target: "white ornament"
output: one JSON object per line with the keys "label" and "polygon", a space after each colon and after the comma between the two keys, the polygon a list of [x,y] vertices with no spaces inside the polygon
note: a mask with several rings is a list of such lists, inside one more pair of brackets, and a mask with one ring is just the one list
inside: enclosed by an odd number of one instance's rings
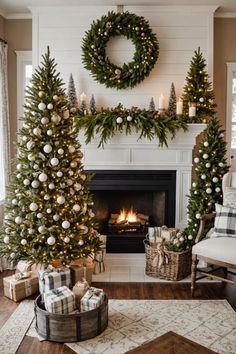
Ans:
{"label": "white ornament", "polygon": [[49,200],[50,198],[50,197],[47,193],[44,197],[44,200]]}
{"label": "white ornament", "polygon": [[202,174],[201,177],[202,180],[205,180],[206,179],[206,175],[204,174]]}
{"label": "white ornament", "polygon": [[36,164],[32,167],[36,170],[40,169],[39,168],[38,164]]}
{"label": "white ornament", "polygon": [[199,99],[199,100],[201,103],[204,102],[204,98],[202,97],[200,98]]}
{"label": "white ornament", "polygon": [[34,229],[30,228],[29,227],[28,232],[31,236],[35,231]]}
{"label": "white ornament", "polygon": [[64,154],[64,150],[61,148],[57,150],[59,151],[58,152],[60,155]]}
{"label": "white ornament", "polygon": [[40,219],[44,216],[43,215],[42,213],[38,213],[37,216],[38,219]]}
{"label": "white ornament", "polygon": [[47,131],[47,135],[50,136],[53,134],[52,130],[50,129],[48,130]]}
{"label": "white ornament", "polygon": [[41,119],[41,123],[44,124],[44,125],[49,123],[49,121],[48,117],[42,117]]}
{"label": "white ornament", "polygon": [[51,208],[47,208],[46,211],[49,215],[52,211],[52,209]]}
{"label": "white ornament", "polygon": [[50,190],[55,189],[55,184],[54,183],[50,183],[48,187],[50,188],[48,189],[52,189]]}
{"label": "white ornament", "polygon": [[219,167],[223,167],[225,165],[221,162],[217,165],[219,165]]}
{"label": "white ornament", "polygon": [[50,102],[47,106],[48,109],[51,110],[53,109],[53,104],[51,103]]}
{"label": "white ornament", "polygon": [[199,158],[197,157],[195,157],[194,160],[195,163],[199,163]]}
{"label": "white ornament", "polygon": [[13,199],[12,202],[13,205],[17,205],[18,203],[17,199]]}
{"label": "white ornament", "polygon": [[48,245],[52,246],[53,245],[55,244],[56,240],[53,236],[50,236],[47,240]]}
{"label": "white ornament", "polygon": [[37,180],[33,180],[31,184],[32,187],[34,188],[38,188],[39,186],[39,182]]}
{"label": "white ornament", "polygon": [[46,107],[45,103],[41,102],[38,104],[38,109],[42,111],[46,109]]}
{"label": "white ornament", "polygon": [[192,188],[193,186],[195,188],[197,185],[196,181],[195,183],[194,181],[192,184]]}
{"label": "white ornament", "polygon": [[73,160],[70,164],[70,165],[72,168],[76,168],[77,166],[77,161],[75,161]]}
{"label": "white ornament", "polygon": [[83,240],[79,240],[78,243],[81,247],[84,243],[84,241]]}
{"label": "white ornament", "polygon": [[62,226],[64,229],[68,229],[70,226],[70,222],[66,220],[62,222]]}
{"label": "white ornament", "polygon": [[67,180],[67,185],[70,186],[73,184],[73,181],[70,179]]}
{"label": "white ornament", "polygon": [[3,240],[5,244],[9,244],[9,237],[7,236],[5,236]]}
{"label": "white ornament", "polygon": [[211,188],[207,188],[206,191],[207,194],[211,194],[212,193],[212,189]]}
{"label": "white ornament", "polygon": [[21,241],[21,245],[23,245],[23,246],[27,244],[27,240],[26,239],[22,239]]}
{"label": "white ornament", "polygon": [[65,199],[64,196],[58,196],[57,199],[58,204],[64,204],[65,203]]}
{"label": "white ornament", "polygon": [[15,219],[15,223],[17,224],[21,224],[22,222],[22,218],[19,216],[18,215]]}
{"label": "white ornament", "polygon": [[35,157],[31,154],[28,155],[28,160],[30,161],[34,161],[35,159]]}
{"label": "white ornament", "polygon": [[38,209],[38,205],[34,202],[33,202],[29,205],[29,209],[32,211],[36,211]]}
{"label": "white ornament", "polygon": [[13,259],[15,258],[15,253],[13,251],[10,255],[10,258]]}
{"label": "white ornament", "polygon": [[17,170],[20,170],[22,166],[20,165],[22,164],[17,164]]}
{"label": "white ornament", "polygon": [[206,159],[208,159],[209,155],[205,153],[204,155],[203,153],[203,158]]}
{"label": "white ornament", "polygon": [[43,97],[44,93],[43,91],[39,91],[38,95],[41,99]]}
{"label": "white ornament", "polygon": [[28,140],[27,136],[23,136],[22,139],[23,141],[27,141]]}
{"label": "white ornament", "polygon": [[35,143],[31,140],[27,142],[26,146],[28,150],[31,150],[35,145]]}
{"label": "white ornament", "polygon": [[205,167],[206,165],[206,168],[210,168],[211,167],[211,163],[207,162],[209,163],[206,163]]}
{"label": "white ornament", "polygon": [[224,138],[224,133],[222,133],[221,132],[220,137]]}
{"label": "white ornament", "polygon": [[71,146],[68,147],[68,149],[70,153],[74,153],[75,151],[75,147],[71,145]]}
{"label": "white ornament", "polygon": [[64,119],[68,119],[70,116],[69,110],[65,110],[63,113],[63,117]]}
{"label": "white ornament", "polygon": [[116,121],[119,125],[120,124],[123,122],[123,118],[121,117],[117,117]]}
{"label": "white ornament", "polygon": [[59,215],[55,214],[54,216],[53,214],[53,219],[54,221],[58,221],[59,219]]}
{"label": "white ornament", "polygon": [[217,177],[213,177],[212,181],[215,183],[219,182],[218,181],[218,178]]}
{"label": "white ornament", "polygon": [[73,210],[77,212],[81,210],[79,209],[81,209],[79,204],[75,204],[73,207]]}
{"label": "white ornament", "polygon": [[70,239],[67,235],[64,239],[65,244],[66,243],[69,243],[70,241]]}
{"label": "white ornament", "polygon": [[179,239],[180,242],[183,242],[184,241],[184,237],[182,235]]}
{"label": "white ornament", "polygon": [[205,148],[206,147],[210,146],[209,145],[209,144],[206,140],[204,143]]}
{"label": "white ornament", "polygon": [[37,127],[33,129],[33,134],[37,135],[35,136],[40,136],[41,134],[41,129]]}
{"label": "white ornament", "polygon": [[57,174],[58,177],[62,177],[63,175],[64,174],[60,171],[58,171]]}
{"label": "white ornament", "polygon": [[16,177],[18,178],[16,179],[20,179],[21,178],[21,174],[19,172]]}
{"label": "white ornament", "polygon": [[215,190],[218,194],[221,190],[220,187],[216,187]]}
{"label": "white ornament", "polygon": [[45,182],[47,179],[47,175],[45,173],[41,173],[38,178],[41,182]]}
{"label": "white ornament", "polygon": [[127,118],[126,118],[128,122],[131,122],[132,121],[132,117],[131,116],[127,116]]}
{"label": "white ornament", "polygon": [[39,226],[38,229],[39,233],[44,233],[46,230],[45,226],[43,225]]}
{"label": "white ornament", "polygon": [[200,219],[201,215],[200,213],[197,213],[196,216],[197,219]]}
{"label": "white ornament", "polygon": [[48,144],[44,146],[43,149],[45,153],[50,153],[52,150],[52,146],[49,144]]}
{"label": "white ornament", "polygon": [[57,95],[53,95],[53,100],[56,101],[58,100],[58,96]]}
{"label": "white ornament", "polygon": [[59,160],[55,157],[51,159],[50,162],[52,166],[57,166],[59,164]]}
{"label": "white ornament", "polygon": [[81,178],[84,182],[86,179],[86,175],[81,175]]}
{"label": "white ornament", "polygon": [[188,240],[192,240],[193,238],[193,236],[192,235],[188,235]]}
{"label": "white ornament", "polygon": [[27,179],[24,179],[23,183],[26,187],[27,186],[30,184],[30,181]]}
{"label": "white ornament", "polygon": [[77,191],[81,190],[82,189],[82,185],[78,183],[75,183],[74,185],[74,189]]}

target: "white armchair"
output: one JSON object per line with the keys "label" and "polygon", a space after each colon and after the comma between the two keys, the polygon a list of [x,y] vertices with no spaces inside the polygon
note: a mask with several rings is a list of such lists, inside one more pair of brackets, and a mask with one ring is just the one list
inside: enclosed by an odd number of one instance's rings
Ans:
{"label": "white armchair", "polygon": [[[215,213],[204,215],[201,217],[199,230],[195,242],[195,244],[192,249],[192,270],[191,293],[194,297],[195,283],[198,280],[208,276],[236,285],[236,281],[227,278],[228,268],[236,269],[236,211],[230,209],[229,211],[232,222],[231,222],[226,225],[230,225],[230,230],[227,236],[227,228],[220,230],[219,236],[207,238],[203,239],[205,226],[206,221],[215,217]],[[232,204],[227,206],[235,208],[236,202],[236,173],[228,173],[223,176],[222,185],[223,196],[225,197],[224,193],[228,193],[230,197],[229,199]],[[209,273],[203,270],[197,270],[197,264],[200,259],[215,266]],[[222,267],[224,270],[224,277],[212,273]],[[197,272],[202,276],[196,278]],[[223,214],[223,221],[226,222],[226,218]],[[219,221],[221,216],[219,216]],[[221,236],[222,231],[222,238]]]}

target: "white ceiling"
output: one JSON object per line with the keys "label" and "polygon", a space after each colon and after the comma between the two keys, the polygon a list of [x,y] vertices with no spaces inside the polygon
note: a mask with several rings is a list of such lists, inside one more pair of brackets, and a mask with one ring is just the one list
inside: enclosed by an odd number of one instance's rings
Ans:
{"label": "white ceiling", "polygon": [[90,5],[103,5],[105,6],[122,4],[123,5],[168,5],[176,5],[174,6],[183,5],[214,5],[219,6],[217,12],[223,12],[228,13],[232,12],[236,13],[236,0],[146,0],[105,0],[0,0],[0,14],[7,18],[12,18],[26,14],[30,15],[30,10],[27,8],[30,6],[67,6]]}

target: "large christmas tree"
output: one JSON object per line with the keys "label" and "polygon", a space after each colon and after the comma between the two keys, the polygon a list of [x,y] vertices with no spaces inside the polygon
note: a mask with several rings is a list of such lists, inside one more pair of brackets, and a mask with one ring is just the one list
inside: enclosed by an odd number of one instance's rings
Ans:
{"label": "large christmas tree", "polygon": [[56,71],[56,65],[54,59],[50,59],[49,49],[43,57],[42,65],[35,71],[31,84],[26,93],[26,101],[22,128],[19,134],[17,169],[13,174],[6,198],[4,223],[0,238],[0,253],[12,260],[17,261],[22,259],[38,263],[49,264],[54,260],[59,259],[65,264],[69,264],[71,260],[82,257],[86,257],[99,249],[100,242],[94,227],[92,207],[92,201],[87,188],[87,178],[81,162],[82,155],[77,137],[70,114],[62,81]]}
{"label": "large christmas tree", "polygon": [[[201,142],[199,145],[199,154],[194,158],[195,176],[190,193],[188,205],[188,225],[183,233],[185,236],[185,242],[190,245],[192,245],[197,234],[201,215],[213,212],[215,209],[215,203],[222,204],[222,178],[225,173],[227,173],[229,168],[226,159],[226,143],[224,139],[224,131],[222,130],[218,120],[214,117],[209,120],[209,124],[203,133],[203,137]],[[206,226],[211,227],[211,222]]]}
{"label": "large christmas tree", "polygon": [[186,83],[184,87],[184,91],[182,96],[183,104],[183,111],[184,115],[188,116],[188,110],[190,104],[196,105],[196,115],[199,117],[205,117],[212,116],[216,111],[216,106],[214,102],[214,95],[211,82],[209,82],[209,78],[206,69],[206,62],[201,52],[199,47],[197,51],[194,52],[194,55],[191,61],[190,66],[186,79]]}

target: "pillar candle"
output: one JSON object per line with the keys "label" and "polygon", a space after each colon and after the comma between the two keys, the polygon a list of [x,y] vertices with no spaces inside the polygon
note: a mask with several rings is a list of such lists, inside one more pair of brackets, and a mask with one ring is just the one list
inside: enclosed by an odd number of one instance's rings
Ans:
{"label": "pillar candle", "polygon": [[159,98],[159,104],[158,108],[160,109],[164,109],[165,103],[165,99],[162,93]]}
{"label": "pillar candle", "polygon": [[80,95],[80,99],[82,103],[83,102],[86,101],[86,96],[84,92]]}
{"label": "pillar candle", "polygon": [[176,104],[176,114],[178,115],[182,115],[183,113],[183,102],[180,98]]}
{"label": "pillar candle", "polygon": [[189,117],[195,117],[196,115],[196,107],[194,106],[190,106],[189,109]]}

